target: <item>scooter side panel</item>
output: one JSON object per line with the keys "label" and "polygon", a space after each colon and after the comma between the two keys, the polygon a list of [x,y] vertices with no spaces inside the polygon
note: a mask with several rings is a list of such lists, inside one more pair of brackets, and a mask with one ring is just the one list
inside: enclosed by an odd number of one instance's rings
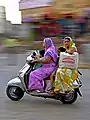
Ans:
{"label": "scooter side panel", "polygon": [[21,80],[17,77],[13,79],[12,79],[8,82],[7,86],[17,86],[21,88],[21,89],[25,91],[25,89],[22,83],[21,84]]}

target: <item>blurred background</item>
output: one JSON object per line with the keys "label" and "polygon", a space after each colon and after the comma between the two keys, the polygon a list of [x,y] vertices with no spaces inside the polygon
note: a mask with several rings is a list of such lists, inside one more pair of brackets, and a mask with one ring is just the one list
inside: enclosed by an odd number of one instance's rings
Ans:
{"label": "blurred background", "polygon": [[80,71],[83,75],[84,76],[79,76],[83,84],[83,86],[81,89],[83,96],[84,97],[78,99],[76,103],[71,105],[64,105],[59,102],[60,101],[55,101],[48,99],[47,100],[37,98],[29,97],[31,96],[25,94],[25,98],[23,100],[16,102],[12,102],[7,98],[5,90],[7,85],[8,81],[17,76],[18,71],[23,67],[23,65],[26,61],[26,57],[35,49],[41,49],[42,47],[42,42],[45,37],[51,37],[54,43],[57,48],[63,45],[63,38],[66,36],[71,36],[73,40],[74,40],[78,50],[79,54],[80,63],[79,66],[81,68],[90,68],[90,0],[0,0],[0,81],[1,79],[0,88],[0,119],[3,120],[61,120],[90,120],[90,69],[80,69]]}
{"label": "blurred background", "polygon": [[[12,1],[8,0],[10,4],[6,4],[7,2],[4,0],[3,2],[3,6],[0,6],[0,62],[3,67],[3,65],[1,61],[5,61],[4,65],[14,66],[18,65],[23,61],[25,60],[27,55],[31,53],[29,52],[34,49],[38,49],[42,48],[42,42],[45,37],[50,37],[53,39],[54,43],[57,48],[61,46],[62,46],[63,42],[62,39],[66,36],[71,36],[75,42],[78,49],[78,51],[80,55],[80,64],[81,64],[85,65],[90,63],[90,12],[90,0],[63,0],[32,0],[34,1],[28,0],[13,0],[16,1],[15,4]],[[18,13],[19,11],[19,15],[14,12],[16,8],[16,5],[15,7],[16,3],[18,7],[17,8]],[[13,17],[21,19],[17,20],[15,18],[14,22],[12,21]],[[11,18],[12,19],[7,19],[7,18]],[[0,4],[1,2],[1,0],[0,0]],[[9,15],[10,17],[7,16]]]}

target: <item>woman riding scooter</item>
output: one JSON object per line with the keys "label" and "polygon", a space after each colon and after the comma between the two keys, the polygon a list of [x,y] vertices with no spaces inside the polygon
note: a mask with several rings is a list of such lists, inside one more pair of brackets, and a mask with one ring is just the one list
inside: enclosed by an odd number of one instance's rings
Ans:
{"label": "woman riding scooter", "polygon": [[32,62],[38,63],[42,63],[43,64],[42,67],[39,68],[30,73],[29,79],[29,83],[28,87],[29,91],[43,92],[44,91],[44,87],[43,82],[44,78],[47,78],[52,72],[56,67],[57,63],[57,55],[54,44],[53,43],[51,39],[52,38],[45,38],[43,44],[44,49],[45,47],[45,53],[43,59],[37,59]]}
{"label": "woman riding scooter", "polygon": [[[66,67],[62,68],[61,67],[59,62],[59,68],[57,69],[55,81],[55,87],[54,92],[57,93],[61,90],[63,92],[65,92],[65,89],[67,92],[68,87],[71,87],[69,86],[68,86],[68,82],[76,80],[78,75],[78,70],[74,68],[73,69],[69,68],[64,68]],[[67,53],[72,54],[77,51],[77,49],[75,45],[75,44],[70,37],[65,37],[64,40],[64,48],[65,48]]]}

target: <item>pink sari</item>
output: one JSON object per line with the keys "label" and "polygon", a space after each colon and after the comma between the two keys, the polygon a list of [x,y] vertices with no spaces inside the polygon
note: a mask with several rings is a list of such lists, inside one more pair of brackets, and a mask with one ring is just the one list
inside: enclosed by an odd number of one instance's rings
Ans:
{"label": "pink sari", "polygon": [[38,90],[43,91],[44,86],[43,82],[45,81],[43,81],[45,77],[46,79],[53,71],[56,67],[57,63],[57,54],[55,50],[55,48],[53,44],[51,39],[50,38],[46,38],[45,40],[44,38],[44,41],[47,46],[46,51],[44,57],[45,59],[46,56],[50,56],[52,59],[52,61],[51,62],[47,64],[43,64],[43,66],[42,67],[37,69],[34,71],[30,73],[29,80],[29,87],[28,85],[29,90],[33,91],[34,90]]}

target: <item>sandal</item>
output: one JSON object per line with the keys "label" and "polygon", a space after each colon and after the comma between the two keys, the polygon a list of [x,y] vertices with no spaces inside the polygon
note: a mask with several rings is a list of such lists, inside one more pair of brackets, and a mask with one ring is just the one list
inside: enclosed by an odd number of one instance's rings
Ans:
{"label": "sandal", "polygon": [[53,87],[45,92],[49,93],[47,94],[53,94],[54,92],[54,87]]}

